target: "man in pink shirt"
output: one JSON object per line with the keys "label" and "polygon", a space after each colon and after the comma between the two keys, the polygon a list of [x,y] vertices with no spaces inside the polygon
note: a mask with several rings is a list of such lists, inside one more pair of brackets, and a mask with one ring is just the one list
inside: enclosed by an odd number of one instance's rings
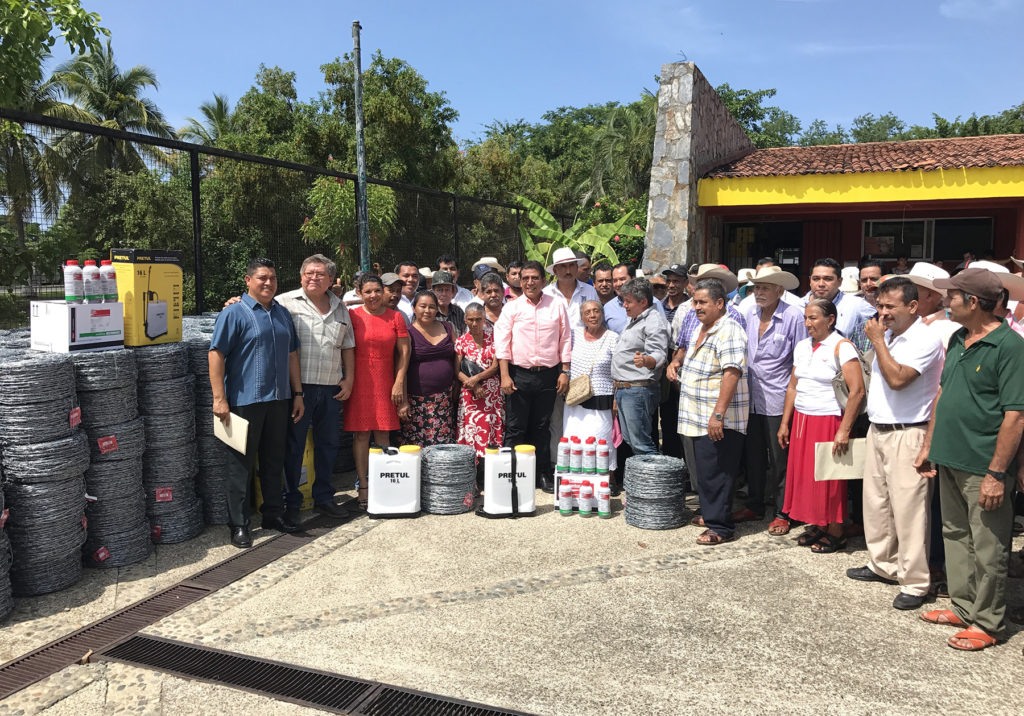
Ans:
{"label": "man in pink shirt", "polygon": [[571,351],[571,332],[564,302],[544,293],[544,268],[538,261],[524,262],[520,276],[523,295],[507,303],[494,327],[495,356],[499,361],[502,391],[506,398],[506,424],[504,445],[509,447],[525,443],[535,445],[540,486],[546,492],[553,492],[550,452],[550,419],[556,396],[568,392]]}

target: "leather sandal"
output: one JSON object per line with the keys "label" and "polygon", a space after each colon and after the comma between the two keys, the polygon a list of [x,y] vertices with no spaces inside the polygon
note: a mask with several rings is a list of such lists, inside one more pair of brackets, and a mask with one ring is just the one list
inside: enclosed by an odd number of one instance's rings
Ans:
{"label": "leather sandal", "polygon": [[816,542],[810,547],[811,551],[817,554],[835,553],[846,548],[846,541],[844,537],[837,537],[827,533],[822,534]]}
{"label": "leather sandal", "polygon": [[[998,640],[994,637],[976,628],[969,628],[961,631],[956,634],[947,641],[947,644],[954,649],[965,651],[978,651],[997,644]],[[968,640],[971,646],[964,646],[954,643],[955,639]]]}
{"label": "leather sandal", "polygon": [[767,530],[770,535],[777,536],[782,536],[788,534],[791,528],[791,524],[789,520],[777,516],[769,525]]}
{"label": "leather sandal", "polygon": [[734,532],[730,537],[724,537],[715,531],[707,528],[697,539],[697,543],[706,546],[714,546],[735,540],[737,537]]}
{"label": "leather sandal", "polygon": [[809,525],[807,529],[797,538],[797,544],[800,546],[804,546],[809,547],[817,542],[826,532],[820,527],[816,525]]}
{"label": "leather sandal", "polygon": [[943,609],[921,613],[920,618],[928,623],[940,625],[947,625],[962,628],[969,626],[959,618],[952,610]]}

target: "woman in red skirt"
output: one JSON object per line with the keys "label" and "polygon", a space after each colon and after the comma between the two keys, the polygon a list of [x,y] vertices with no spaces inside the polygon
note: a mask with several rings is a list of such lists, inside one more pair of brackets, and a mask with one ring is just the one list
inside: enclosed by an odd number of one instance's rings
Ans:
{"label": "woman in red skirt", "polygon": [[[805,308],[805,323],[809,336],[795,346],[793,372],[787,389],[785,406],[778,438],[780,445],[789,449],[784,507],[783,511],[792,519],[808,523],[808,528],[797,541],[818,553],[830,553],[844,548],[843,523],[846,518],[847,484],[842,480],[815,481],[815,443],[833,442],[832,455],[841,455],[847,451],[852,427],[859,413],[859,407],[866,394],[855,346],[835,330],[837,311],[831,300],[812,299]],[[839,364],[850,391],[845,414],[835,397],[832,380]]]}

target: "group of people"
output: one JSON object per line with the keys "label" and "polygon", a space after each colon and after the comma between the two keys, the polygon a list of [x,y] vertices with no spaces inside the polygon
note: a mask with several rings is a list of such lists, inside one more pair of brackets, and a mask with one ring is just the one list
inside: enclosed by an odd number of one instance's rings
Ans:
{"label": "group of people", "polygon": [[[1024,356],[1024,341],[1013,313],[1024,292],[1024,279],[993,263],[975,262],[953,275],[924,261],[886,276],[876,262],[864,262],[856,293],[843,286],[843,268],[832,258],[812,262],[806,295],[797,295],[801,279],[764,258],[740,280],[722,264],[671,265],[652,281],[627,264],[598,263],[562,247],[547,267],[533,260],[502,266],[491,256],[473,264],[473,290],[459,286],[459,267],[453,256],[440,256],[435,271],[402,261],[393,272],[360,274],[352,291],[339,298],[333,261],[317,254],[302,263],[300,289],[277,297],[273,264],[260,258],[248,266],[246,295],[220,315],[210,348],[215,414],[225,420],[231,411],[249,420],[249,451],[236,455],[229,492],[233,544],[251,545],[245,508],[248,471],[259,456],[264,526],[291,532],[297,525],[298,470],[308,428],[314,429],[317,511],[336,513],[330,481],[340,425],[352,433],[360,502],[365,505],[369,443],[470,444],[481,457],[488,445],[535,445],[540,488],[553,491],[555,445],[563,434],[605,439],[619,478],[627,455],[663,453],[686,459],[691,487],[699,496],[700,545],[720,545],[736,538],[736,523],[771,518],[767,532],[778,537],[803,524],[797,543],[819,554],[842,550],[849,535],[863,529],[870,559],[864,567],[848,570],[849,578],[898,585],[894,608],[917,609],[935,592],[951,596],[953,609],[925,612],[922,619],[963,629],[948,644],[964,651],[985,648],[1005,635],[1005,594],[1015,486],[1024,490],[1024,462],[1018,455],[1024,423],[1024,382],[1011,367]],[[822,462],[842,456],[865,437],[863,482],[824,478]],[[736,510],[741,479],[747,490]]]}

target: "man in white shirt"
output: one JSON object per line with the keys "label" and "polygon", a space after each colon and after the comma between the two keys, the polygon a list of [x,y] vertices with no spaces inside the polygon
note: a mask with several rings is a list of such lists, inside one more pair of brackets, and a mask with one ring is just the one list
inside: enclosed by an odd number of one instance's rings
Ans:
{"label": "man in white shirt", "polygon": [[811,290],[799,304],[803,309],[811,298],[822,298],[833,302],[837,310],[837,318],[835,328],[861,351],[867,350],[871,346],[864,333],[864,323],[875,315],[876,309],[860,297],[840,292],[842,268],[833,258],[822,258],[814,262],[810,277]]}
{"label": "man in white shirt", "polygon": [[543,292],[561,301],[568,313],[571,330],[582,327],[580,308],[587,300],[599,300],[597,292],[592,285],[581,282],[577,279],[578,269],[583,260],[577,258],[573,249],[561,248],[555,251],[552,257],[553,263],[547,267],[547,271],[555,275],[556,280],[544,287]]}
{"label": "man in white shirt", "polygon": [[403,261],[396,265],[394,272],[403,280],[404,284],[402,291],[402,296],[397,307],[411,322],[414,318],[412,300],[418,288],[421,276],[417,265],[410,261]]}
{"label": "man in white shirt", "polygon": [[438,271],[446,271],[451,274],[455,283],[456,292],[452,303],[462,309],[475,300],[472,292],[466,288],[458,285],[459,275],[459,270],[457,259],[453,256],[449,254],[443,254],[437,258]]}
{"label": "man in white shirt", "polygon": [[906,277],[896,276],[882,283],[876,294],[876,306],[880,316],[865,323],[865,333],[875,350],[867,408],[871,425],[868,432],[863,484],[863,518],[869,560],[866,566],[847,570],[848,578],[901,585],[892,607],[903,610],[918,609],[923,603],[930,587],[929,554],[930,503],[934,480],[920,475],[914,464],[925,438],[944,363],[944,350],[937,337],[918,317],[918,287]]}

